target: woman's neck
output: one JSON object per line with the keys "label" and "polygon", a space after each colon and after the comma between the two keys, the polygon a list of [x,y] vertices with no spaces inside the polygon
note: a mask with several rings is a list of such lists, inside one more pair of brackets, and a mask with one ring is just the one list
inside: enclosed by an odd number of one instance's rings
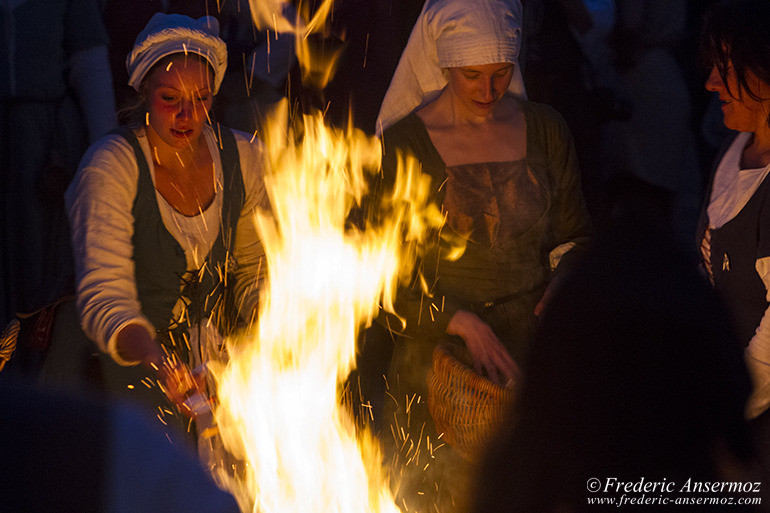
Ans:
{"label": "woman's neck", "polygon": [[496,107],[497,113],[491,120],[479,124],[456,122],[452,112],[446,110],[447,105],[442,106],[433,102],[417,113],[424,124],[433,145],[447,166],[485,162],[511,162],[525,158],[527,153],[526,120],[524,113],[518,101],[512,97],[504,97]]}
{"label": "woman's neck", "polygon": [[453,127],[476,127],[480,128],[506,121],[517,112],[515,99],[505,96],[499,100],[495,106],[484,115],[473,113],[466,109],[449,90],[445,89],[439,97],[419,111],[418,114],[425,124],[437,128],[449,129]]}
{"label": "woman's neck", "polygon": [[766,126],[760,131],[754,133],[751,141],[744,150],[741,161],[741,167],[746,169],[763,168],[770,163],[770,126]]}
{"label": "woman's neck", "polygon": [[195,140],[183,148],[175,148],[167,144],[161,139],[150,125],[146,125],[146,132],[148,141],[155,166],[163,167],[168,169],[181,170],[192,168],[196,165],[200,157],[200,153],[205,143],[203,133]]}

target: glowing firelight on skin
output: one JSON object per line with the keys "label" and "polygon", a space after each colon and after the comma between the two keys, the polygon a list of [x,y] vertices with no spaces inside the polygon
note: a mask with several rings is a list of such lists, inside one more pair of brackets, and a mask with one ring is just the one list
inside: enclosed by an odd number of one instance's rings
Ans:
{"label": "glowing firelight on skin", "polygon": [[380,142],[355,130],[332,130],[324,125],[321,116],[304,116],[300,131],[290,130],[285,107],[271,124],[265,136],[268,157],[266,182],[273,216],[258,215],[256,221],[267,256],[269,282],[260,295],[259,323],[245,336],[229,342],[230,363],[210,367],[216,382],[218,405],[214,415],[226,450],[243,462],[236,476],[219,475],[220,480],[237,498],[242,510],[264,513],[397,512],[382,467],[378,446],[369,432],[356,427],[349,411],[340,404],[340,385],[354,365],[357,330],[371,322],[381,304],[390,309],[399,279],[410,276],[420,237],[439,228],[444,219],[436,206],[428,205],[429,181],[413,164],[404,166],[392,194],[380,206],[384,218],[359,230],[348,222],[350,210],[363,199],[370,177],[365,172],[380,168]]}

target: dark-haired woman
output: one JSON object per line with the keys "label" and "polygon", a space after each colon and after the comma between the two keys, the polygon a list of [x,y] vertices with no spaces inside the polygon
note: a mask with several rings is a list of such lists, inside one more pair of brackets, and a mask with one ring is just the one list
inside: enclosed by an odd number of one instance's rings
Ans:
{"label": "dark-haired woman", "polygon": [[[718,93],[726,127],[735,131],[718,158],[700,219],[698,234],[703,264],[713,285],[720,294],[729,310],[740,341],[745,347],[745,359],[752,376],[754,389],[746,411],[759,431],[766,433],[764,426],[770,422],[766,411],[770,405],[770,297],[770,180],[767,176],[770,171],[770,31],[770,4],[762,0],[732,0],[714,5],[707,16],[704,34],[704,47],[714,65],[705,86],[708,90]],[[770,444],[766,437],[760,436],[759,456],[770,453],[762,444]]]}

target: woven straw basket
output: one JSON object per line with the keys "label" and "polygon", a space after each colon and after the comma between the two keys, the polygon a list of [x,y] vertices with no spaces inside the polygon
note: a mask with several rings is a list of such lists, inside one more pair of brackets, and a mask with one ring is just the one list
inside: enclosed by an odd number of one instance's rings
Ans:
{"label": "woven straw basket", "polygon": [[438,432],[443,434],[444,441],[454,448],[461,456],[470,461],[478,461],[482,454],[486,445],[495,434],[497,428],[503,419],[514,398],[514,390],[500,386],[477,373],[454,356],[446,346],[438,345],[433,352],[432,367],[428,374],[428,407]]}

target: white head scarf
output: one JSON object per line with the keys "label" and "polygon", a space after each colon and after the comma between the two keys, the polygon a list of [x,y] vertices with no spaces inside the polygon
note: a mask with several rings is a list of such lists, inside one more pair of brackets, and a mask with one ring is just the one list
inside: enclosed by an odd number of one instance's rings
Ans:
{"label": "white head scarf", "polygon": [[227,50],[225,42],[219,36],[219,23],[214,17],[206,16],[195,20],[185,15],[156,13],[138,36],[133,49],[127,57],[126,64],[129,76],[129,85],[139,92],[142,80],[153,65],[166,56],[177,53],[194,53],[204,57],[215,72],[213,94],[216,94],[223,79],[227,64]]}
{"label": "white head scarf", "polygon": [[441,69],[505,62],[514,63],[514,74],[508,89],[514,95],[525,98],[526,94],[518,62],[522,33],[522,8],[519,0],[427,0],[411,34],[381,106],[376,128],[378,134],[416,109],[423,106],[436,98],[448,83]]}

